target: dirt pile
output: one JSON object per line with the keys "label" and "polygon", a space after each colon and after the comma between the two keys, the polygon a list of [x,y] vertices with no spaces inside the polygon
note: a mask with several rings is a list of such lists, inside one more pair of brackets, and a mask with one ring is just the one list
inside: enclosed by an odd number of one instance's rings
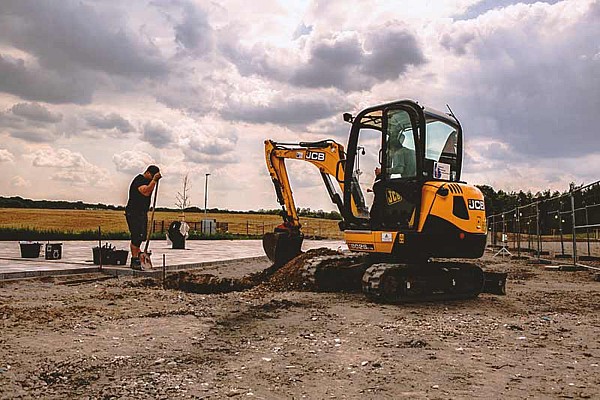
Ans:
{"label": "dirt pile", "polygon": [[310,283],[303,274],[304,267],[308,261],[316,257],[339,254],[335,251],[327,248],[320,248],[309,250],[296,257],[279,269],[267,280],[260,286],[275,291],[300,290],[305,290],[309,291],[314,289]]}
{"label": "dirt pile", "polygon": [[165,280],[164,287],[170,289],[174,289],[187,292],[204,294],[223,293],[246,290],[260,285],[263,290],[281,291],[294,290],[311,290],[310,284],[302,273],[306,262],[314,257],[337,254],[336,251],[326,248],[308,250],[278,269],[273,265],[261,271],[250,274],[240,278],[223,278],[210,274],[204,274],[182,271],[168,275]]}

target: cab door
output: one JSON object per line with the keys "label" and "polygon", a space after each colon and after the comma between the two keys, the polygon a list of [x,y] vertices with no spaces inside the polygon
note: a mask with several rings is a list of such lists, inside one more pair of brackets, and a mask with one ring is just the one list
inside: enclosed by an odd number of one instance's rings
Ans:
{"label": "cab door", "polygon": [[415,230],[418,225],[418,208],[420,203],[421,193],[422,148],[420,137],[420,112],[411,107],[401,106],[383,109],[382,118],[382,132],[380,171],[373,186],[374,200],[370,214],[372,230],[387,230],[404,231]]}

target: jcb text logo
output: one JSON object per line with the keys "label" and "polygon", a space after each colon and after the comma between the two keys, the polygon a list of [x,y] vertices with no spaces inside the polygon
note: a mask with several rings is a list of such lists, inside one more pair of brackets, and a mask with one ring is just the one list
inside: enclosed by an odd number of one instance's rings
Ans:
{"label": "jcb text logo", "polygon": [[471,210],[477,210],[484,211],[485,209],[485,204],[483,200],[468,199],[468,208]]}
{"label": "jcb text logo", "polygon": [[388,189],[387,190],[386,194],[387,200],[387,204],[390,205],[401,202],[403,199],[401,195],[395,191]]}
{"label": "jcb text logo", "polygon": [[325,153],[319,152],[315,152],[307,151],[306,154],[306,159],[311,160],[320,161],[324,161],[325,159]]}

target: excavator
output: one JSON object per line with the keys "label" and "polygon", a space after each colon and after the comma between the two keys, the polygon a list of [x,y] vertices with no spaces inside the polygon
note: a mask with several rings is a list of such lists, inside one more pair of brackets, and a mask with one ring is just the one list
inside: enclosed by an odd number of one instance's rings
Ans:
{"label": "excavator", "polygon": [[[342,218],[339,224],[349,251],[337,255],[319,256],[304,263],[303,276],[318,289],[325,291],[361,290],[372,299],[386,303],[475,298],[483,291],[499,294],[505,294],[505,275],[485,272],[477,264],[463,260],[480,258],[485,251],[487,231],[484,196],[478,188],[461,181],[463,134],[460,123],[450,109],[445,113],[423,106],[412,100],[400,100],[367,108],[354,115],[345,112],[342,119],[351,124],[347,147],[331,139],[313,142],[283,143],[268,140],[264,142],[267,167],[282,211],[283,223],[263,236],[263,247],[268,258],[276,265],[283,265],[300,254],[304,237],[290,183],[286,160],[301,160],[314,165],[319,171],[331,201],[336,205]],[[368,147],[372,165],[376,165],[373,180],[366,183],[359,165]],[[364,196],[373,196],[370,209]]]}

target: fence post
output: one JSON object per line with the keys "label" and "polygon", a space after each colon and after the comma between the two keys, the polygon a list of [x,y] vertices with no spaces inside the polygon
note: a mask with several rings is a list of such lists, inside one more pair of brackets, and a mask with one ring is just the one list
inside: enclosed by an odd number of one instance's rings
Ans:
{"label": "fence post", "polygon": [[515,215],[516,219],[517,239],[517,257],[520,258],[521,256],[521,235],[520,214],[520,209],[518,205],[516,208],[516,213]]}
{"label": "fence post", "polygon": [[506,227],[505,214],[503,213],[501,214],[502,220],[502,225],[501,240],[503,246],[504,244],[504,239]]}
{"label": "fence post", "polygon": [[247,219],[246,224],[246,234],[248,237],[249,233],[249,222]]}
{"label": "fence post", "polygon": [[495,215],[493,215],[491,216],[492,226],[492,246],[496,246],[497,241],[496,234],[495,219]]}
{"label": "fence post", "polygon": [[541,247],[541,242],[540,221],[539,202],[535,202],[536,210],[536,225],[537,245],[537,256],[538,260],[540,259],[541,255],[542,248]]}
{"label": "fence post", "polygon": [[532,249],[532,243],[531,224],[531,217],[528,217],[527,220],[527,240],[528,252],[532,253],[530,252],[534,249]]}
{"label": "fence post", "polygon": [[[587,242],[588,256],[591,256],[590,239],[590,232],[589,227],[587,227],[586,230]],[[585,209],[585,221],[586,226],[590,226],[589,225],[589,221],[588,206],[586,205],[584,205]]]}
{"label": "fence post", "polygon": [[559,231],[561,246],[561,254],[563,257],[565,253],[564,250],[564,241],[563,237],[562,220],[562,200],[559,199],[558,219],[559,221]]}
{"label": "fence post", "polygon": [[576,230],[575,209],[574,188],[575,187],[571,186],[570,195],[571,208],[572,226],[572,232],[573,254],[573,265],[576,266],[577,262],[577,245]]}

